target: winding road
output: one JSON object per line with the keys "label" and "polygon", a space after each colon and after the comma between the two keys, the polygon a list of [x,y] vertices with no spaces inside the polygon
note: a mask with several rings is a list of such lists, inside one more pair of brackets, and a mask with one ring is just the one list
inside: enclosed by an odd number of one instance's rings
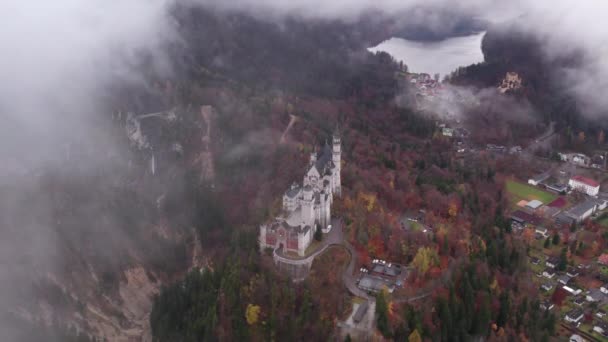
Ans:
{"label": "winding road", "polygon": [[[375,298],[357,286],[357,277],[355,274],[355,268],[357,264],[357,253],[353,245],[348,242],[344,236],[342,220],[336,219],[332,219],[332,230],[324,237],[319,248],[310,255],[304,258],[295,258],[284,255],[281,249],[274,249],[274,258],[284,263],[297,266],[304,265],[312,265],[314,258],[323,253],[330,247],[337,246],[344,248],[350,255],[350,260],[342,274],[342,279],[345,286],[352,295],[366,299],[375,302]],[[408,296],[393,296],[392,301],[396,303],[410,303],[427,297],[431,295],[451,277],[455,268],[461,263],[457,260],[453,260],[447,270],[443,273],[441,277],[433,281],[427,286],[418,290],[415,294]]]}

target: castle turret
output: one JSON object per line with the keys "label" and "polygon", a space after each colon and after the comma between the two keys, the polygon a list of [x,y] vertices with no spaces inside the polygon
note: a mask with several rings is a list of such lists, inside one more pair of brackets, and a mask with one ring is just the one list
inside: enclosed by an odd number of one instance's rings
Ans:
{"label": "castle turret", "polygon": [[310,156],[310,165],[314,165],[316,163],[317,159],[317,155],[316,150],[313,150],[313,151]]}
{"label": "castle turret", "polygon": [[302,205],[301,203],[302,209],[302,220],[305,225],[309,225],[314,224],[314,217],[315,219],[314,210],[313,190],[310,185],[304,186],[303,192]]}
{"label": "castle turret", "polygon": [[332,157],[332,161],[334,165],[334,170],[333,175],[334,183],[333,181],[334,191],[332,191],[338,195],[341,195],[341,180],[340,176],[341,172],[341,139],[337,129],[333,136]]}

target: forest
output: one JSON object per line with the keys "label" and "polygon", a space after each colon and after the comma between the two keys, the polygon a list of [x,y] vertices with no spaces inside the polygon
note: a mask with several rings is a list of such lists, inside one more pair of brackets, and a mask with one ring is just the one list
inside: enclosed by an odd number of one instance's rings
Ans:
{"label": "forest", "polygon": [[[219,177],[211,202],[199,192],[201,215],[193,218],[205,246],[230,243],[230,250],[216,251],[216,261],[211,267],[192,270],[184,280],[165,288],[156,301],[150,318],[155,340],[299,340],[303,336],[315,340],[336,336],[335,323],[349,314],[349,298],[342,282],[328,270],[347,263],[347,254],[315,260],[312,276],[297,285],[275,270],[270,259],[260,253],[256,245],[256,224],[270,217],[279,205],[271,201],[295,178],[299,178],[301,169],[286,159],[304,165],[311,147],[327,139],[336,123],[340,123],[343,145],[343,196],[336,203],[336,215],[344,219],[348,240],[356,247],[358,263],[364,265],[374,258],[382,258],[414,267],[404,292],[435,288],[433,296],[412,304],[393,302],[390,295],[381,293],[377,299],[377,335],[392,340],[468,341],[477,336],[544,341],[554,334],[556,317],[541,310],[534,295],[538,290],[521,275],[526,272],[524,246],[512,236],[504,211],[507,202],[503,192],[504,180],[494,159],[482,156],[463,160],[448,150],[449,142],[436,133],[435,122],[411,105],[397,106],[392,100],[396,94],[411,91],[397,77],[402,67],[388,55],[363,52],[357,45],[338,38],[343,27],[325,23],[304,27],[292,21],[282,32],[271,24],[229,15],[225,20],[235,20],[223,36],[206,33],[199,35],[200,25],[219,25],[219,19],[201,11],[184,19],[192,37],[207,40],[219,50],[194,51],[187,57],[191,67],[206,65],[213,73],[196,74],[179,84],[181,102],[198,101],[206,88],[220,88],[230,99],[229,103],[216,102],[223,142],[214,147],[221,157],[217,165]],[[291,134],[295,143],[277,147],[265,139],[250,140],[252,131],[270,132],[264,128],[284,126],[286,113],[303,118]],[[434,228],[434,234],[403,230],[398,221],[403,212],[425,210],[424,223]],[[263,47],[245,66],[240,69],[251,42]],[[450,81],[457,83],[476,68],[490,68],[484,65],[458,71]],[[236,158],[229,157],[236,147],[253,143],[253,148]],[[222,65],[212,65],[218,55],[228,57]],[[444,282],[431,281],[444,274]],[[271,52],[285,49],[285,54]],[[235,44],[226,50],[225,43]]]}

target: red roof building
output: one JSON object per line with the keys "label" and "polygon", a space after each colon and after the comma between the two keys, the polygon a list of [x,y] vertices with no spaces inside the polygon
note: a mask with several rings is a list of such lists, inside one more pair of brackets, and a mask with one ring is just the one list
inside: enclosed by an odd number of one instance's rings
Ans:
{"label": "red roof building", "polygon": [[587,194],[591,196],[597,196],[599,192],[600,184],[594,180],[580,175],[577,175],[572,177],[569,181],[568,185],[573,189]]}
{"label": "red roof building", "polygon": [[573,176],[572,179],[576,181],[587,185],[593,187],[599,187],[600,185],[599,183],[594,180],[583,176],[577,175],[575,176]]}

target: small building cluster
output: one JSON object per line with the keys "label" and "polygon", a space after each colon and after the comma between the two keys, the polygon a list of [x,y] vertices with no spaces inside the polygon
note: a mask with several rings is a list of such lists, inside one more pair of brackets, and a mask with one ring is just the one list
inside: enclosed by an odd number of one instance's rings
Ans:
{"label": "small building cluster", "polygon": [[[538,200],[526,201],[524,200],[517,203],[526,213],[540,217],[549,219],[560,225],[570,225],[574,223],[579,223],[589,218],[593,215],[605,209],[608,205],[608,193],[600,193],[600,183],[592,179],[581,175],[574,175],[568,178],[563,171],[556,176],[547,171],[532,177],[528,180],[528,184],[539,187],[554,193],[561,195],[565,195],[569,194],[573,191],[586,195],[582,200],[578,197],[569,199],[576,202],[572,204],[564,197],[560,197],[554,201],[549,203],[543,203]],[[521,213],[515,212],[513,218],[519,225],[521,222]]]}
{"label": "small building cluster", "polygon": [[362,290],[371,293],[377,293],[385,289],[391,294],[396,288],[403,286],[406,276],[406,271],[404,267],[398,264],[388,263],[383,260],[374,259],[371,266],[369,268],[362,268],[360,271],[360,276],[357,282],[357,286]]}
{"label": "small building cluster", "polygon": [[508,91],[512,91],[520,89],[522,86],[522,80],[519,74],[515,72],[507,72],[507,73],[501,82],[501,83],[498,87],[499,92],[504,93]]}
{"label": "small building cluster", "polygon": [[606,156],[603,154],[596,154],[590,157],[582,153],[558,153],[560,160],[578,166],[597,169],[606,169]]}
{"label": "small building cluster", "polygon": [[443,89],[442,85],[439,81],[438,75],[433,79],[429,74],[423,73],[417,74],[411,73],[407,75],[409,81],[416,89],[416,95],[426,97],[433,97],[440,94]]}
{"label": "small building cluster", "polygon": [[545,262],[542,266],[538,257],[530,257],[529,262],[537,267],[545,267],[542,274],[537,275],[542,278],[540,285],[543,298],[540,302],[540,308],[546,311],[553,310],[556,304],[560,305],[562,309],[567,307],[567,311],[563,311],[563,320],[567,323],[577,327],[584,321],[587,322],[593,321],[592,326],[592,330],[605,337],[608,337],[608,329],[606,329],[608,322],[604,321],[607,316],[606,310],[608,307],[608,284],[592,287],[585,290],[577,286],[577,281],[583,272],[588,272],[588,267],[580,263],[577,267],[572,266],[568,266],[565,271],[557,271],[558,258],[545,255],[544,258]]}

